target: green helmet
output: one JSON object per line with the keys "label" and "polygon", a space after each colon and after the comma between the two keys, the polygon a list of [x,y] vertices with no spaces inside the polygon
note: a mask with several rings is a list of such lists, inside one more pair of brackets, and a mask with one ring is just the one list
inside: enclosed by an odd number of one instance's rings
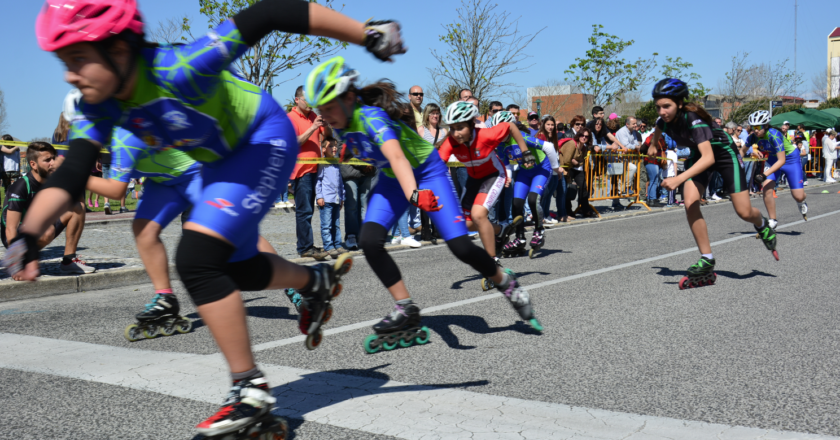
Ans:
{"label": "green helmet", "polygon": [[348,90],[353,82],[359,75],[358,71],[350,69],[346,64],[343,57],[337,56],[319,65],[308,75],[304,88],[306,101],[310,106],[315,107],[323,105],[333,100]]}
{"label": "green helmet", "polygon": [[462,122],[469,122],[474,121],[477,116],[479,116],[479,110],[474,104],[464,101],[458,101],[449,105],[443,119],[445,124],[452,124]]}

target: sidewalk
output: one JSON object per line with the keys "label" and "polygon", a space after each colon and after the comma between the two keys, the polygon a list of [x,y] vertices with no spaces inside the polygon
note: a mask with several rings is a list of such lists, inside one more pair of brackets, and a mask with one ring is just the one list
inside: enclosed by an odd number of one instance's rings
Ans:
{"label": "sidewalk", "polygon": [[[78,247],[78,253],[87,264],[97,268],[97,273],[79,276],[60,276],[59,266],[64,250],[64,234],[42,251],[41,271],[42,275],[36,283],[17,282],[12,280],[5,271],[0,271],[0,302],[24,298],[28,298],[148,283],[148,279],[136,249],[131,228],[134,212],[107,216],[100,212],[88,213],[85,229]],[[300,258],[296,252],[295,210],[287,209],[272,209],[260,225],[260,232],[275,248],[279,255],[293,262],[305,264],[316,262],[311,258]],[[683,207],[651,208],[650,212],[640,205],[634,205],[617,210],[611,208],[612,200],[593,203],[602,218],[576,219],[568,223],[560,223],[546,228],[551,229],[678,209]],[[177,218],[161,233],[161,239],[166,248],[172,279],[178,278],[173,266],[176,248],[181,235],[181,220]],[[315,246],[321,246],[319,217],[317,209],[312,221]],[[812,178],[807,190],[827,185]],[[408,250],[408,246],[387,244],[385,248],[392,250]],[[728,198],[717,201],[709,200],[709,204],[728,203]],[[776,190],[780,197],[788,190]],[[622,199],[622,205],[628,205],[627,199]],[[423,246],[431,246],[431,242],[423,242]],[[342,237],[345,236],[342,216]],[[354,251],[354,255],[361,255],[361,251]],[[444,244],[440,240],[438,246]],[[829,190],[833,194],[837,191]]]}

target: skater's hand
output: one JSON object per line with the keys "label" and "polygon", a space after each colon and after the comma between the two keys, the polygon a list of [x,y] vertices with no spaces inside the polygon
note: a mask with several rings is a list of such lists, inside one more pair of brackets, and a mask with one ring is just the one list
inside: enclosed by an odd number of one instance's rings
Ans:
{"label": "skater's hand", "polygon": [[438,201],[439,197],[435,196],[432,190],[426,189],[415,189],[410,199],[411,204],[427,212],[432,212],[441,210],[444,205],[438,205]]}
{"label": "skater's hand", "polygon": [[505,188],[508,188],[510,186],[511,180],[510,178],[506,177],[505,180]]}
{"label": "skater's hand", "polygon": [[320,198],[316,200],[318,206],[322,208],[325,206],[325,200],[322,198]]}
{"label": "skater's hand", "polygon": [[670,191],[675,190],[679,187],[680,183],[677,177],[670,177],[662,181],[661,186]]}

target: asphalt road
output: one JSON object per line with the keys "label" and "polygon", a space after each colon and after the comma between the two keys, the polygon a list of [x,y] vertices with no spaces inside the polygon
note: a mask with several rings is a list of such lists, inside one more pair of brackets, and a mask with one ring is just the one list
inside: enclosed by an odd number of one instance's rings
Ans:
{"label": "asphalt road", "polygon": [[[680,292],[676,283],[698,256],[682,211],[678,210],[550,230],[545,250],[534,260],[523,257],[503,260],[528,287],[545,331],[539,335],[522,322],[504,299],[480,290],[480,276],[453,258],[444,245],[393,253],[414,300],[428,310],[423,323],[433,331],[430,344],[369,355],[361,348],[371,324],[389,312],[393,303],[362,257],[356,260],[322,346],[310,353],[297,339],[296,313],[280,291],[245,293],[252,341],[278,398],[278,414],[288,416],[296,439],[458,438],[708,438],[700,428],[723,430],[720,438],[828,438],[840,435],[840,365],[836,256],[840,254],[835,231],[840,218],[840,188],[836,185],[808,191],[811,221],[803,222],[789,193],[779,194],[779,263],[754,237],[753,227],[738,219],[729,203],[704,207],[717,264],[717,285]],[[225,366],[208,332],[178,284],[184,315],[195,320],[193,333],[129,343],[121,335],[153,293],[150,285],[0,303],[0,438],[184,438],[194,438],[193,426],[213,412],[225,395]],[[589,415],[565,433],[545,427],[577,411]],[[626,415],[642,421],[626,435],[614,434]],[[668,436],[656,427],[668,423],[696,434]],[[399,404],[397,414],[386,411]]]}

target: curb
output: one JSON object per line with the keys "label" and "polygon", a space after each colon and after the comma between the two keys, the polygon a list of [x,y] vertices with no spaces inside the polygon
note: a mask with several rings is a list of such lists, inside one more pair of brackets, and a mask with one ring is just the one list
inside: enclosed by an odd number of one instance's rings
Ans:
{"label": "curb", "polygon": [[[11,301],[36,298],[141,284],[146,284],[151,282],[144,268],[131,268],[129,269],[116,269],[97,273],[75,276],[50,276],[41,278],[36,282],[26,282],[6,281],[0,282],[0,303]],[[637,212],[626,213],[594,218],[583,219],[552,225],[546,225],[545,229],[561,228],[570,226],[608,221],[613,219],[626,218],[645,215],[674,210],[684,210],[684,207],[661,207],[653,208],[649,211],[643,209]],[[134,219],[118,219],[112,220],[91,221],[87,223],[105,224],[112,223],[116,224],[129,223]],[[298,264],[309,264],[320,262],[312,258],[293,258],[286,261]],[[412,249],[407,245],[394,245],[386,247],[387,252]],[[171,280],[180,280],[173,264],[169,266]],[[716,201],[709,201],[709,205],[732,202],[727,198]],[[809,185],[808,189],[831,185],[823,183],[816,185]],[[362,251],[350,251],[350,255],[357,256],[363,255]],[[430,241],[420,241],[425,246],[433,246]],[[790,191],[786,188],[781,190],[777,189],[777,193]],[[534,226],[528,226],[525,230],[532,230]],[[279,210],[284,208],[272,208],[272,210]],[[324,262],[333,261],[327,258]]]}

